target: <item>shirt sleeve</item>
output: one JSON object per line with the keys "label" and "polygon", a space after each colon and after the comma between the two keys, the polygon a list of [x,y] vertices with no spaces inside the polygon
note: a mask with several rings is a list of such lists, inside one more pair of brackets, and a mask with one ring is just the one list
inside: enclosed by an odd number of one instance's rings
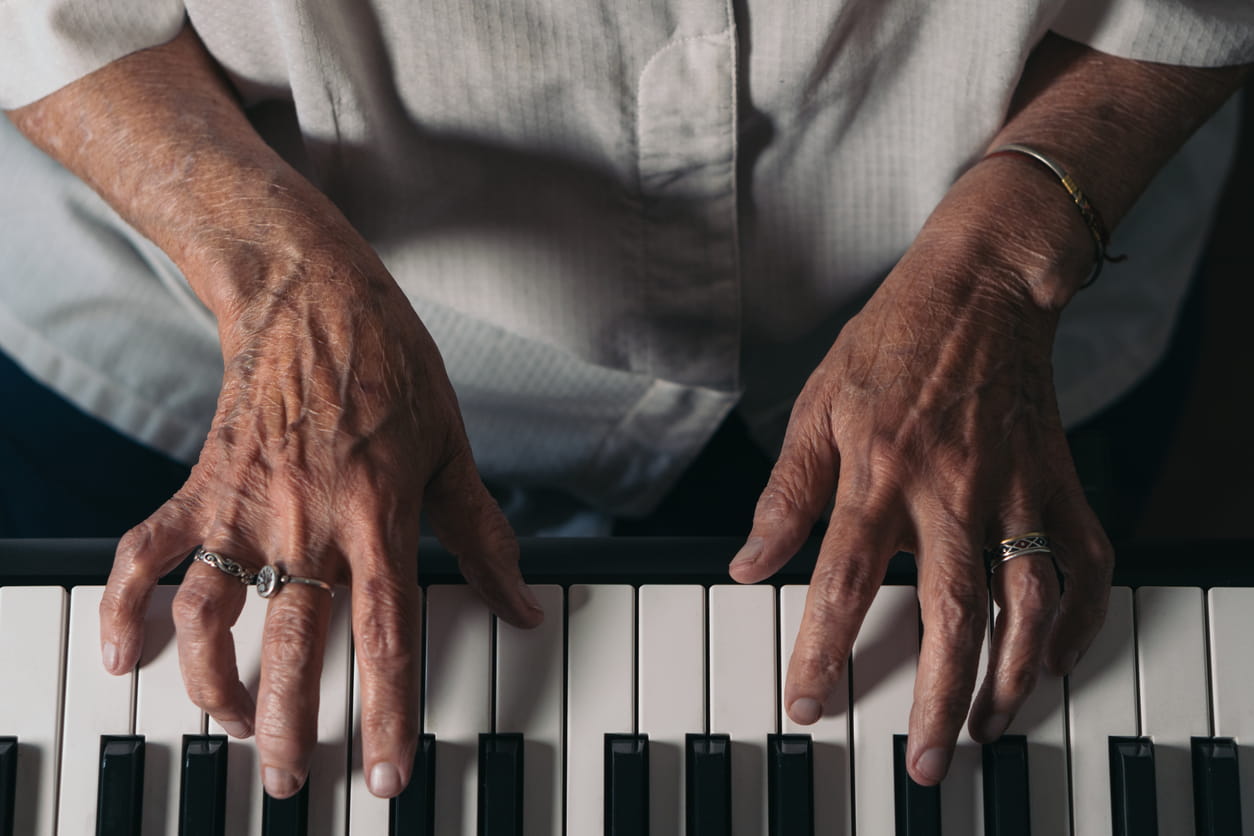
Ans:
{"label": "shirt sleeve", "polygon": [[37,100],[113,61],[135,51],[167,42],[177,36],[184,18],[183,0],[0,0],[0,109],[13,109]]}
{"label": "shirt sleeve", "polygon": [[1103,52],[1125,58],[1171,64],[1204,67],[1229,66],[1254,62],[1254,0],[1067,0],[1051,27],[1056,33]]}

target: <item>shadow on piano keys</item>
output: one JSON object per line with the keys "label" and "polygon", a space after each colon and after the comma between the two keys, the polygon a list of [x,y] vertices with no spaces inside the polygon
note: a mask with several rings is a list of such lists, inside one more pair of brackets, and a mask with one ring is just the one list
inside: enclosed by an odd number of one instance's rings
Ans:
{"label": "shadow on piano keys", "polygon": [[[937,790],[912,785],[901,764],[920,631],[910,557],[897,555],[859,637],[844,679],[815,726],[797,727],[780,712],[780,679],[799,620],[815,547],[805,550],[767,586],[729,585],[724,568],[740,542],[713,540],[524,540],[523,569],[547,609],[544,626],[525,632],[498,623],[461,584],[451,556],[424,542],[424,735],[409,790],[392,803],[368,795],[361,770],[346,594],[337,596],[322,685],[319,742],[305,791],[285,803],[263,798],[251,741],[227,740],[183,695],[168,613],[174,586],[159,587],[150,612],[144,659],[128,678],[105,675],[99,661],[96,609],[113,552],[110,541],[0,541],[0,834],[180,833],[463,834],[681,834],[1023,834],[1254,834],[1254,776],[1254,655],[1247,644],[1254,635],[1254,544],[1218,543],[1121,551],[1107,626],[1068,679],[1045,678],[999,744],[981,747],[962,734],[949,776]],[[250,595],[235,635],[260,637],[266,602]],[[255,689],[259,660],[257,642],[236,642],[244,682]]]}

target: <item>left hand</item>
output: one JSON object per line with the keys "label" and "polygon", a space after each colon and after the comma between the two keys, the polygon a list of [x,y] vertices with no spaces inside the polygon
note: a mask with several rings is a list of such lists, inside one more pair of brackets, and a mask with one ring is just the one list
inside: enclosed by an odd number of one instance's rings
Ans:
{"label": "left hand", "polygon": [[[896,550],[915,553],[924,630],[909,726],[908,770],[917,783],[933,785],[943,778],[969,707],[971,737],[983,742],[998,738],[1033,689],[1041,666],[1059,675],[1068,672],[1104,621],[1114,554],[1081,489],[1067,446],[1053,388],[1051,352],[1058,311],[1040,303],[1020,267],[1004,259],[1000,235],[983,236],[947,222],[940,210],[860,314],[848,323],[795,402],[781,454],[756,509],[752,532],[730,570],[736,581],[755,582],[770,576],[794,554],[835,496],[787,677],[784,701],[791,719],[814,723],[845,666],[856,634]],[[991,590],[1000,606],[985,681],[972,706],[979,656],[987,625],[989,584],[983,558],[985,547],[1036,530],[1049,535],[1063,586],[1047,554],[1008,561],[994,576]]]}

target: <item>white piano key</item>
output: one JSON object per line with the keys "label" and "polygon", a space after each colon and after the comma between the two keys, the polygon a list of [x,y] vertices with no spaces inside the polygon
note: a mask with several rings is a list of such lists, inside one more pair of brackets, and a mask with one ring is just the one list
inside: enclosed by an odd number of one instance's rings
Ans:
{"label": "white piano key", "polygon": [[182,740],[183,734],[200,734],[205,716],[188,698],[182,681],[171,611],[171,604],[178,587],[157,586],[153,592],[145,619],[145,643],[137,671],[135,733],[145,736],[144,800],[142,832],[147,836],[177,833],[180,795]]}
{"label": "white piano key", "polygon": [[[1094,641],[1067,679],[1068,724],[1071,764],[1071,789],[1074,836],[1110,836],[1112,829],[1108,738],[1112,736],[1136,736],[1140,734],[1137,718],[1137,681],[1132,589],[1124,587],[1113,587],[1107,617]],[[1035,765],[1029,760],[1030,775]]]}
{"label": "white piano key", "polygon": [[814,777],[814,833],[835,836],[852,836],[852,785],[850,768],[851,750],[849,743],[849,673],[847,665],[834,691],[825,702],[823,716],[814,724],[805,727],[791,720],[784,709],[783,694],[787,668],[802,620],[808,586],[791,585],[780,588],[780,657],[779,696],[782,734],[811,734]]}
{"label": "white piano key", "polygon": [[[1031,832],[1046,834],[1065,834],[1070,827],[1070,789],[1068,769],[1066,703],[1064,680],[1041,671],[1035,688],[1009,726],[1006,733],[1026,735],[1028,750],[1028,780]],[[1090,740],[1086,745],[1105,746],[1105,738]]]}
{"label": "white piano key", "polygon": [[[361,734],[360,682],[354,659],[350,661],[352,672],[351,760],[349,782],[349,833],[353,836],[376,836],[389,833],[391,800],[379,798],[370,793],[364,773]],[[417,647],[420,660],[424,656],[423,631],[418,627]],[[420,592],[420,597],[425,598],[425,593]]]}
{"label": "white piano key", "polygon": [[1254,653],[1250,653],[1250,640],[1254,633],[1254,588],[1213,588],[1208,593],[1211,689],[1215,737],[1232,737],[1237,741],[1242,803],[1242,826],[1244,836],[1254,836],[1254,699]]}
{"label": "white piano key", "polygon": [[895,832],[894,795],[893,734],[907,734],[919,648],[918,620],[919,614],[916,592],[913,586],[884,586],[878,592],[854,644],[850,673],[853,697],[853,768],[858,832],[888,835]]}
{"label": "white piano key", "polygon": [[650,833],[667,835],[685,833],[685,789],[684,750],[686,734],[706,732],[705,699],[705,592],[701,586],[673,585],[644,585],[639,590],[638,645],[638,732],[649,736],[650,784]]}
{"label": "white piano key", "polygon": [[[984,832],[983,787],[983,751],[981,745],[972,740],[965,725],[959,733],[949,772],[940,787],[942,832],[979,834]],[[973,697],[981,687],[988,668],[993,623],[991,619],[981,648]]]}
{"label": "white piano key", "polygon": [[1203,595],[1201,589],[1178,587],[1144,587],[1137,590],[1135,596],[1139,690],[1142,732],[1154,740],[1159,831],[1163,833],[1185,835],[1194,833],[1193,788],[1191,762],[1191,736],[1208,736],[1210,732]]}
{"label": "white piano key", "polygon": [[523,836],[562,836],[564,688],[563,679],[564,604],[562,587],[554,585],[531,586],[545,613],[544,622],[532,629],[520,629],[496,619],[496,707],[495,730],[499,733],[522,733],[524,742]]}
{"label": "white piano key", "polygon": [[[226,833],[250,834],[262,832],[263,789],[260,776],[260,765],[254,736],[243,740],[229,738],[228,744]],[[250,590],[241,613],[232,629],[235,646],[237,668],[242,682],[255,699],[257,694],[260,677],[262,639],[268,602],[254,594]],[[208,721],[209,734],[227,734],[211,717]]]}
{"label": "white piano key", "polygon": [[730,735],[731,741],[732,808],[732,836],[758,836],[768,828],[766,745],[768,735],[777,732],[778,709],[776,698],[777,689],[775,591],[771,586],[714,585],[709,589],[709,673],[710,733]]}
{"label": "white piano key", "polygon": [[100,753],[100,735],[105,734],[130,734],[133,730],[133,672],[120,676],[113,676],[105,671],[100,656],[99,608],[104,587],[80,585],[71,592],[70,610],[59,796],[58,833],[70,836],[95,832]]}
{"label": "white piano key", "polygon": [[0,589],[0,671],[5,683],[0,688],[0,735],[17,735],[19,747],[14,833],[26,836],[53,836],[56,810],[56,788],[60,753],[62,700],[68,606],[65,590],[60,587],[9,587]]}
{"label": "white piano key", "polygon": [[601,833],[604,819],[604,734],[627,734],[635,732],[635,591],[628,585],[571,585],[568,594],[567,613],[568,635],[567,668],[567,767],[566,818],[568,834]]}
{"label": "white piano key", "polygon": [[346,832],[348,810],[348,778],[345,767],[348,761],[348,741],[351,670],[351,598],[346,589],[339,589],[333,599],[320,686],[317,743],[310,761],[308,803],[308,836],[337,836]]}
{"label": "white piano key", "polygon": [[428,588],[427,611],[424,731],[436,735],[435,830],[442,836],[477,836],[477,763],[479,734],[492,731],[492,615],[469,586],[437,585]]}

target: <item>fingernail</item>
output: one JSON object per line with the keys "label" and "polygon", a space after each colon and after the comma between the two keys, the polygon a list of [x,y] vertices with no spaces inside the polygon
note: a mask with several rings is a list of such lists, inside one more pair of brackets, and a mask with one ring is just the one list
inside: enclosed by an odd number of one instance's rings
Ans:
{"label": "fingernail", "polygon": [[535,594],[525,581],[519,584],[520,595],[528,606],[532,609],[543,612],[543,609]]}
{"label": "fingernail", "polygon": [[752,565],[760,556],[764,547],[764,539],[761,537],[753,537],[748,539],[732,560],[730,564],[731,567],[738,567]]}
{"label": "fingernail", "polygon": [[107,641],[103,643],[102,652],[103,663],[107,671],[111,672],[115,672],[118,662],[118,649],[114,643]]}
{"label": "fingernail", "polygon": [[1072,650],[1064,654],[1059,664],[1059,671],[1061,675],[1068,675],[1074,668],[1078,661],[1079,655],[1078,651]]}
{"label": "fingernail", "polygon": [[251,735],[251,727],[246,721],[223,720],[219,720],[218,723],[230,736],[237,738],[246,738]]}
{"label": "fingernail", "polygon": [[941,747],[935,747],[924,752],[916,762],[916,771],[925,778],[934,782],[939,782],[944,776],[949,760],[949,754],[947,750]]}
{"label": "fingernail", "polygon": [[401,783],[399,771],[394,765],[382,762],[375,765],[371,770],[369,783],[371,792],[378,797],[389,798],[398,794],[401,789]]}
{"label": "fingernail", "polygon": [[1001,737],[1007,727],[1010,719],[1006,713],[996,713],[987,717],[982,726],[982,734],[984,741],[991,742]]}
{"label": "fingernail", "polygon": [[799,698],[792,703],[788,714],[794,721],[803,725],[808,725],[817,722],[822,712],[822,707],[819,702],[811,698]]}
{"label": "fingernail", "polygon": [[263,775],[263,781],[267,793],[276,798],[285,798],[294,794],[299,788],[300,784],[294,775],[274,767],[265,767]]}

